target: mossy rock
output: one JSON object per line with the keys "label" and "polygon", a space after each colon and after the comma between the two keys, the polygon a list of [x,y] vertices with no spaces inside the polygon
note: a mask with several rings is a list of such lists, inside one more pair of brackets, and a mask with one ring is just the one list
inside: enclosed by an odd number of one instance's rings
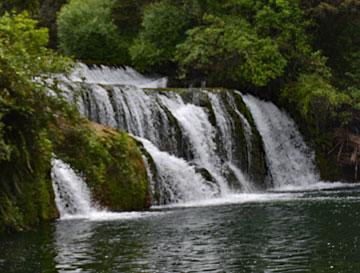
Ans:
{"label": "mossy rock", "polygon": [[250,125],[252,134],[251,143],[250,158],[247,159],[248,163],[248,173],[251,180],[256,183],[257,187],[264,188],[271,186],[266,184],[268,180],[267,177],[269,176],[267,163],[266,160],[266,156],[264,148],[264,144],[261,136],[257,129],[255,122],[249,110],[244,102],[242,98],[239,94],[234,92],[233,94],[237,108],[244,116]]}
{"label": "mossy rock", "polygon": [[141,210],[149,207],[151,203],[149,191],[147,172],[140,150],[136,141],[127,134],[92,122],[85,121],[82,125],[74,127],[67,124],[62,125],[63,138],[58,142],[55,148],[55,152],[58,157],[68,163],[79,173],[83,176],[91,189],[95,199],[98,204],[111,210],[116,211]]}
{"label": "mossy rock", "polygon": [[[51,165],[52,147],[47,135],[42,132],[37,132],[33,135],[29,135],[20,137],[26,141],[18,147],[18,152],[14,153],[10,161],[6,161],[0,162],[0,232],[11,231],[20,231],[29,229],[33,226],[45,221],[54,219],[59,216],[55,204],[50,173],[51,173]],[[34,142],[29,143],[30,140]],[[20,132],[15,133],[20,134]]]}

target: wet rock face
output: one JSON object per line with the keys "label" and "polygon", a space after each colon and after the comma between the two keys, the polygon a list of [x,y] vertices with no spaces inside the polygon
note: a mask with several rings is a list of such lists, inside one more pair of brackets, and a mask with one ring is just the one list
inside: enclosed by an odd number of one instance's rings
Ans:
{"label": "wet rock face", "polygon": [[[161,151],[185,161],[202,172],[194,171],[201,175],[208,185],[218,185],[210,190],[211,194],[220,194],[226,190],[249,191],[266,188],[268,174],[262,140],[257,130],[251,115],[243,102],[241,94],[234,91],[223,89],[213,89],[139,88],[134,86],[82,84],[78,88],[72,84],[71,88],[78,91],[77,103],[82,114],[92,120],[130,133],[135,136],[149,140]],[[186,193],[173,193],[172,198],[158,175],[154,179],[153,193],[154,199],[166,203],[186,199]],[[154,169],[152,173],[159,173]]]}
{"label": "wet rock face", "polygon": [[350,131],[346,130],[338,129],[335,134],[337,143],[334,148],[332,152],[334,157],[336,155],[336,162],[340,168],[343,176],[345,178],[349,181],[358,181],[360,178],[360,172],[359,168],[360,162],[360,135]]}

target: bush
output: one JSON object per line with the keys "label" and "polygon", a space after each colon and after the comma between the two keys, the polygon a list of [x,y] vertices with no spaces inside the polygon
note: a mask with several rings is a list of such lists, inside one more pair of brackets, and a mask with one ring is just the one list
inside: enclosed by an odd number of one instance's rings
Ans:
{"label": "bush", "polygon": [[332,130],[338,126],[345,125],[350,120],[349,112],[352,102],[350,96],[341,92],[331,85],[327,79],[316,73],[310,74],[301,74],[297,82],[292,83],[288,85],[282,90],[281,95],[282,99],[291,105],[295,105],[294,109],[297,109],[309,128],[313,127],[320,132],[324,132]]}
{"label": "bush", "polygon": [[114,4],[114,0],[72,0],[62,8],[57,19],[58,27],[58,33],[59,47],[65,54],[70,55],[89,63],[101,63],[122,64],[128,61],[127,43],[121,40],[116,27],[112,20],[112,8]]}
{"label": "bush", "polygon": [[184,9],[175,5],[174,5],[167,1],[160,1],[146,7],[144,14],[142,25],[142,29],[130,50],[131,57],[135,67],[142,71],[160,70],[170,64],[173,63],[177,44],[183,41],[186,37],[185,32],[191,25],[191,19]]}
{"label": "bush", "polygon": [[63,104],[54,96],[50,96],[45,84],[50,72],[63,72],[69,61],[61,57],[45,47],[48,42],[48,33],[46,29],[37,28],[37,22],[29,18],[25,12],[20,14],[6,14],[0,18],[0,232],[6,228],[19,230],[44,220],[56,217],[56,211],[49,174],[51,166],[52,144],[50,140],[50,134],[51,128],[58,113],[63,110]]}
{"label": "bush", "polygon": [[258,37],[247,22],[243,20],[225,20],[218,17],[210,16],[205,17],[207,25],[197,27],[188,31],[188,37],[177,49],[176,59],[179,63],[185,76],[192,71],[196,70],[203,74],[212,83],[223,83],[228,81],[237,82],[245,81],[256,86],[264,86],[271,80],[282,75],[286,65],[286,61],[279,52],[277,45],[271,39]]}

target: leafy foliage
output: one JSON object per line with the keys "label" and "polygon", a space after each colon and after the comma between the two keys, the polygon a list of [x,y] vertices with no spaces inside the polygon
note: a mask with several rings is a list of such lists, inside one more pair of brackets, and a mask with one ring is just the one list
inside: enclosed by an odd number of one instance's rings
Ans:
{"label": "leafy foliage", "polygon": [[128,59],[126,44],[123,44],[118,33],[116,25],[113,22],[111,16],[112,8],[114,4],[113,0],[72,0],[62,7],[57,20],[58,26],[58,36],[60,49],[66,54],[88,62],[112,63],[116,63],[120,64]]}
{"label": "leafy foliage", "polygon": [[145,9],[142,28],[137,39],[130,50],[134,66],[143,71],[162,72],[170,65],[174,68],[179,67],[182,78],[188,79],[201,77],[206,79],[211,85],[222,85],[235,82],[253,86],[266,86],[271,81],[280,77],[296,77],[304,60],[311,50],[304,30],[307,25],[297,1],[250,1],[246,0],[238,1],[231,0],[221,1],[199,1],[195,0],[177,1],[162,0],[150,5]]}
{"label": "leafy foliage", "polygon": [[353,78],[347,76],[354,73],[354,68],[359,66],[359,58],[355,58],[360,54],[359,43],[360,45],[360,0],[335,1],[331,0],[323,1],[302,1],[306,13],[314,22],[313,26],[310,30],[314,37],[314,46],[318,49],[322,50],[323,54],[328,58],[327,64],[332,68],[334,76],[333,84],[341,88],[345,88],[350,85],[353,85]]}
{"label": "leafy foliage", "polygon": [[160,70],[167,65],[172,63],[174,58],[176,47],[185,37],[185,32],[190,26],[190,18],[184,9],[171,4],[169,1],[160,1],[150,5],[145,10],[142,25],[143,28],[130,50],[131,57],[136,67],[142,71],[150,71],[154,69]]}
{"label": "leafy foliage", "polygon": [[99,200],[104,204],[118,210],[141,209],[148,205],[148,194],[146,170],[137,143],[125,134],[114,131],[108,136],[95,133],[98,128],[89,128],[74,110],[62,100],[56,90],[56,81],[51,77],[52,73],[65,72],[71,65],[71,61],[46,48],[48,41],[47,29],[37,28],[37,22],[29,18],[25,12],[20,14],[6,14],[0,18],[0,232],[7,230],[21,230],[44,220],[53,219],[57,216],[50,175],[52,157],[54,152],[85,173]]}
{"label": "leafy foliage", "polygon": [[206,19],[208,25],[195,28],[188,31],[188,37],[184,42],[178,46],[176,58],[184,71],[198,70],[204,73],[206,77],[214,83],[220,83],[223,81],[231,81],[235,82],[244,80],[251,83],[256,86],[262,86],[267,84],[271,80],[283,74],[286,61],[281,55],[276,44],[270,38],[259,38],[246,21],[223,20],[217,17],[207,16]]}
{"label": "leafy foliage", "polygon": [[288,102],[296,106],[296,109],[299,109],[302,116],[307,123],[309,127],[312,125],[319,131],[324,131],[332,129],[337,126],[347,124],[349,116],[348,116],[346,111],[351,107],[351,98],[347,95],[338,91],[337,89],[330,84],[328,80],[315,73],[311,74],[301,74],[297,82],[289,85],[283,89],[282,96],[286,98]]}
{"label": "leafy foliage", "polygon": [[40,5],[42,0],[7,0],[5,1],[1,1],[0,4],[0,15],[2,15],[6,12],[14,9],[15,10],[19,12],[25,11],[26,10],[31,13],[31,14],[36,15],[38,14]]}
{"label": "leafy foliage", "polygon": [[116,26],[117,26],[118,30],[122,37],[132,37],[136,36],[141,26],[142,20],[142,15],[144,7],[154,1],[152,0],[115,0],[112,9],[112,17]]}
{"label": "leafy foliage", "polygon": [[[36,21],[30,19],[26,13],[16,14],[6,14],[0,18],[0,167],[0,231],[6,225],[18,230],[25,226],[36,223],[39,219],[48,219],[54,217],[56,211],[50,189],[51,185],[48,174],[52,150],[52,145],[50,139],[50,128],[53,123],[58,112],[63,110],[63,103],[50,95],[46,89],[49,73],[64,71],[66,66],[70,63],[68,59],[61,57],[45,47],[48,42],[48,34],[46,29],[38,29]],[[34,202],[33,196],[37,197]]]}

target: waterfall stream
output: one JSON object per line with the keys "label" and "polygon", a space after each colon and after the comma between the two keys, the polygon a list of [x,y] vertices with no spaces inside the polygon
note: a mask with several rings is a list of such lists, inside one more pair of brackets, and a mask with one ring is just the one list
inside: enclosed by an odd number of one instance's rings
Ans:
{"label": "waterfall stream", "polygon": [[60,215],[60,219],[64,220],[71,219],[86,219],[89,221],[106,221],[132,219],[164,214],[162,212],[122,212],[118,213],[114,212],[110,212],[100,208],[93,202],[90,190],[83,178],[72,169],[70,165],[55,157],[52,158],[52,169],[51,173],[56,205]]}
{"label": "waterfall stream", "polygon": [[92,203],[91,194],[86,184],[82,178],[74,172],[70,166],[59,159],[53,158],[52,161],[52,171],[51,173],[55,197],[56,204],[61,218],[63,218],[72,215],[84,216],[94,212],[98,211]]}
{"label": "waterfall stream", "polygon": [[317,174],[314,162],[314,154],[305,143],[293,120],[284,112],[280,111],[273,103],[260,100],[250,95],[243,96],[244,100],[252,114],[258,129],[263,139],[264,145],[266,151],[267,159],[275,187],[282,188],[289,188],[299,186],[305,186],[313,184],[319,180],[319,175]]}
{"label": "waterfall stream", "polygon": [[[231,193],[245,192],[250,193],[272,186],[276,188],[308,185],[319,180],[313,162],[313,154],[305,144],[293,121],[273,104],[261,101],[251,96],[243,96],[236,91],[209,89],[163,89],[166,85],[166,79],[148,79],[130,68],[118,69],[105,67],[91,68],[82,65],[63,84],[63,89],[68,93],[68,97],[77,105],[81,114],[93,121],[128,132],[140,141],[151,160],[146,160],[152,189],[153,203],[159,205],[173,203],[180,203],[226,196]],[[65,182],[63,186],[58,181],[55,186],[59,188],[70,185],[59,173],[53,175]],[[66,165],[62,166],[60,161],[55,161],[56,166],[66,169]],[[72,198],[70,194],[68,204],[72,207]],[[71,208],[59,208],[65,213]],[[270,177],[271,183],[265,183]],[[92,207],[82,208],[88,210]]]}

